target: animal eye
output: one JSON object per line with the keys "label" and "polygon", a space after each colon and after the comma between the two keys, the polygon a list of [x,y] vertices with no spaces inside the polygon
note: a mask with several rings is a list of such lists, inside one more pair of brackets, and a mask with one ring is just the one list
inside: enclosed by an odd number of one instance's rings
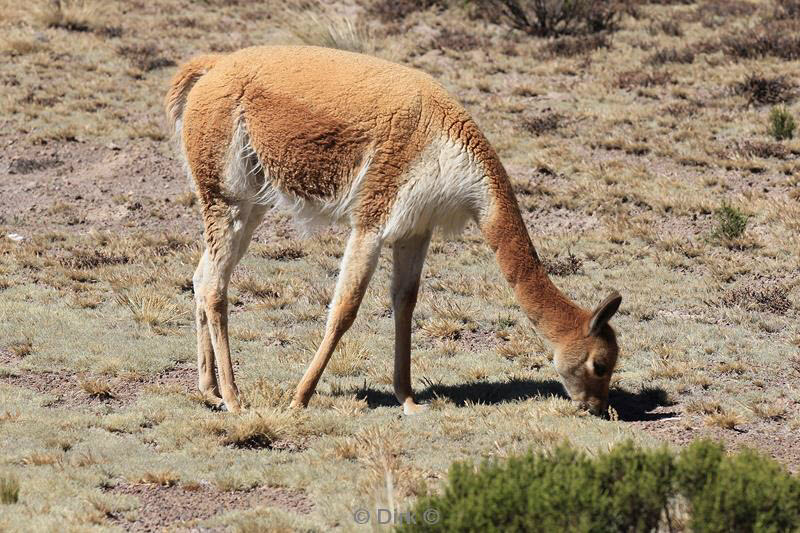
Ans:
{"label": "animal eye", "polygon": [[601,363],[594,363],[593,366],[594,371],[597,376],[602,376],[606,373],[607,369],[607,366]]}

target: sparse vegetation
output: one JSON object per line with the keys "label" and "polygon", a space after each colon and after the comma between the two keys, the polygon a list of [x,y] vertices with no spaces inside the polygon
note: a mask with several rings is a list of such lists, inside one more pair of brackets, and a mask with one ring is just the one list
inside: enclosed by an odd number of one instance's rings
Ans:
{"label": "sparse vegetation", "polygon": [[795,84],[789,80],[786,76],[768,77],[753,74],[748,76],[745,80],[734,85],[734,92],[747,98],[749,104],[774,104],[790,102],[795,97],[797,88]]}
{"label": "sparse vegetation", "polygon": [[98,14],[98,5],[90,0],[53,0],[36,7],[35,15],[39,22],[48,27],[65,29],[69,31],[82,32],[91,31],[96,25]]}
{"label": "sparse vegetation", "polygon": [[[298,12],[296,2],[86,2],[87,14],[61,12],[89,29],[70,29],[72,22],[49,25],[37,13],[57,3],[4,3],[1,17],[0,180],[0,436],[13,444],[0,450],[0,478],[18,479],[18,504],[0,505],[0,530],[213,529],[328,531],[353,527],[354,507],[408,509],[422,493],[439,494],[451,460],[497,459],[552,450],[566,440],[592,458],[627,438],[648,449],[668,441],[678,450],[689,438],[710,437],[737,449],[751,445],[799,471],[800,307],[795,238],[800,227],[798,136],[780,141],[767,133],[769,109],[779,106],[798,119],[797,18],[790,0],[660,0],[623,8],[610,29],[593,33],[580,19],[565,34],[543,37],[513,29],[494,4],[428,0],[307,2]],[[200,207],[163,124],[163,91],[175,69],[157,63],[259,44],[310,43],[347,47],[347,39],[328,38],[330,20],[355,28],[361,49],[428,72],[454,94],[480,126],[503,160],[542,262],[561,289],[588,308],[611,286],[624,294],[617,322],[622,353],[611,389],[609,420],[596,419],[564,398],[546,344],[535,335],[474,224],[453,240],[433,236],[413,322],[412,359],[415,392],[431,406],[422,418],[402,418],[392,388],[393,312],[389,297],[392,247],[386,246],[358,317],[333,357],[306,414],[287,411],[292,392],[319,342],[347,235],[340,228],[303,236],[281,210],[270,211],[232,280],[229,301],[232,357],[246,413],[238,418],[215,410],[197,391],[192,275],[202,252]],[[723,201],[741,216],[742,234],[726,237],[717,210]],[[690,529],[689,499],[670,502],[674,531]]]}
{"label": "sparse vegetation", "polygon": [[570,36],[564,36],[556,38],[548,42],[543,48],[546,53],[553,56],[568,57],[589,53],[595,50],[603,48],[609,48],[611,45],[611,38],[606,34],[594,34],[590,35],[583,35],[578,37]]}
{"label": "sparse vegetation", "polygon": [[554,112],[547,112],[542,114],[532,116],[524,120],[522,125],[525,130],[535,135],[543,135],[559,128],[564,122],[565,118],[562,114]]}
{"label": "sparse vegetation", "polygon": [[668,63],[679,63],[686,64],[693,63],[695,59],[695,52],[688,48],[681,49],[671,48],[665,48],[657,50],[648,60],[648,63],[655,66],[659,66]]}
{"label": "sparse vegetation", "polygon": [[623,89],[630,89],[638,87],[651,87],[664,85],[672,82],[672,77],[670,73],[666,71],[637,71],[627,71],[620,74],[616,82],[617,87]]}
{"label": "sparse vegetation", "polygon": [[126,58],[131,62],[132,66],[141,71],[148,72],[157,69],[175,65],[173,60],[163,57],[157,47],[149,43],[143,44],[125,45],[118,48],[118,53]]}

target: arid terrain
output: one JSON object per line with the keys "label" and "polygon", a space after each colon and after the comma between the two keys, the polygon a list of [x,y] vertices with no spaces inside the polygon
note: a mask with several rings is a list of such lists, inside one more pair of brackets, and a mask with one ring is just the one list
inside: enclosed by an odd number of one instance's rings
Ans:
{"label": "arid terrain", "polygon": [[[437,490],[452,461],[506,456],[567,442],[593,453],[625,440],[678,447],[700,436],[723,441],[731,448],[756,447],[798,473],[800,464],[800,132],[780,140],[770,115],[780,111],[800,122],[800,3],[795,1],[701,0],[631,2],[603,31],[544,37],[511,21],[493,1],[383,0],[301,4],[270,1],[0,1],[0,488],[18,485],[17,503],[0,503],[0,531],[174,530],[219,531],[378,529],[380,524],[356,525],[356,509],[406,509],[420,493]],[[288,410],[291,394],[319,342],[347,232],[335,227],[304,237],[281,211],[270,213],[233,278],[231,324],[235,369],[248,409],[238,416],[209,409],[197,392],[191,274],[203,248],[200,213],[163,116],[162,99],[176,64],[196,54],[276,43],[304,43],[357,49],[422,69],[434,76],[462,102],[497,149],[512,178],[533,240],[559,288],[589,308],[614,288],[624,296],[614,323],[623,352],[612,385],[610,419],[592,417],[570,404],[549,361],[550,353],[520,310],[474,224],[457,240],[434,238],[425,268],[413,335],[412,372],[416,392],[432,408],[420,416],[404,417],[391,389],[393,327],[388,292],[392,250],[386,247],[357,321],[337,350],[307,411]]]}

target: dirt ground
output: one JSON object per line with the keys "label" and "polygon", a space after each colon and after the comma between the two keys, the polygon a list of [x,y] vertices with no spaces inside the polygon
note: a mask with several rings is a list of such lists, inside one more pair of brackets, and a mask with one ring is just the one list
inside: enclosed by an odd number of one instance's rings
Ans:
{"label": "dirt ground", "polygon": [[[0,119],[0,452],[0,475],[20,480],[19,502],[0,510],[0,530],[87,529],[237,531],[358,529],[351,512],[359,507],[406,506],[427,487],[436,490],[452,460],[500,457],[566,441],[594,453],[628,438],[645,445],[681,446],[699,437],[724,441],[729,448],[755,447],[800,473],[800,188],[800,139],[776,140],[767,133],[769,111],[781,104],[800,121],[800,50],[772,1],[641,3],[609,35],[610,45],[565,53],[582,37],[535,37],[448,3],[379,2],[318,4],[316,23],[297,15],[294,26],[261,3],[111,2],[91,11],[69,1],[57,21],[46,2],[27,10],[6,1],[0,24],[5,94]],[[307,413],[288,413],[288,399],[319,338],[346,234],[340,227],[303,237],[283,212],[269,213],[233,280],[231,325],[237,377],[250,408],[241,418],[210,410],[196,392],[190,278],[201,248],[202,222],[181,163],[162,123],[160,101],[175,63],[197,53],[265,42],[327,43],[313,25],[337,25],[341,16],[358,22],[353,39],[366,51],[421,68],[442,81],[475,117],[504,159],[538,250],[559,286],[585,306],[596,305],[612,286],[623,294],[623,307],[615,321],[623,351],[612,389],[610,421],[591,418],[568,403],[542,343],[525,321],[474,226],[454,241],[434,240],[415,317],[413,368],[415,390],[433,409],[419,418],[403,418],[391,392],[392,323],[387,294],[391,251],[385,251],[358,320],[332,362]],[[786,41],[749,57],[730,40],[765,27],[786,29]],[[735,235],[721,235],[725,205],[744,213],[747,229]]]}

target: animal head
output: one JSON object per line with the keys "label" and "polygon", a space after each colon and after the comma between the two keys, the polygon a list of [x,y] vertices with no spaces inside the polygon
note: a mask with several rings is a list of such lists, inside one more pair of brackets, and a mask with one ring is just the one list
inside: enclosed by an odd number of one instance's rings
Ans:
{"label": "animal head", "polygon": [[615,290],[587,316],[574,333],[556,347],[554,357],[554,364],[570,397],[593,414],[600,415],[606,412],[608,404],[609,383],[616,364],[619,351],[614,330],[608,323],[619,308],[622,298]]}

